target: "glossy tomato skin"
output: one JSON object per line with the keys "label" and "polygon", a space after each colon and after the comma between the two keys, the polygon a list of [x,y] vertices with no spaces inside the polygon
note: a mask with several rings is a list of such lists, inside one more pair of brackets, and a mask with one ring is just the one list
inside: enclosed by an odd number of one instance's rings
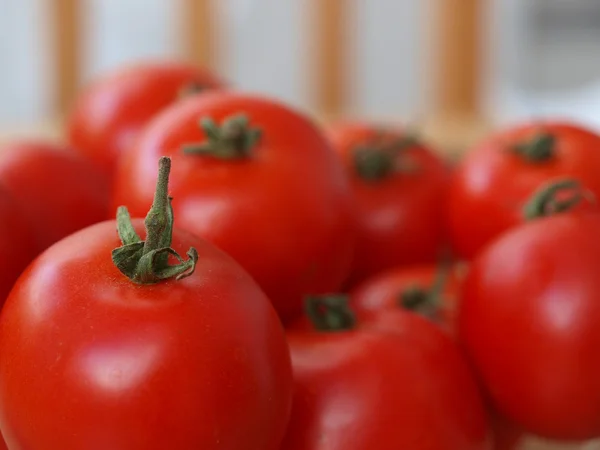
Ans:
{"label": "glossy tomato skin", "polygon": [[552,439],[583,440],[600,436],[600,362],[597,357],[597,348],[600,343],[600,303],[598,283],[600,279],[600,214],[564,214],[537,220],[511,230],[498,239],[473,261],[465,282],[458,322],[460,337],[496,408],[510,420],[535,434]]}
{"label": "glossy tomato skin", "polygon": [[27,142],[23,141],[5,145],[0,154],[0,186],[6,190],[23,212],[34,234],[35,244],[39,252],[66,236],[89,225],[102,221],[106,218],[110,199],[108,181],[94,166],[81,157],[57,145],[43,142]]}
{"label": "glossy tomato skin", "polygon": [[418,450],[471,450],[490,449],[488,425],[480,393],[464,359],[450,337],[424,318],[401,311],[391,311],[386,315],[379,315],[370,323],[366,318],[361,328],[349,331],[333,332],[304,331],[300,329],[288,330],[296,387],[291,420],[282,450],[366,450],[370,449],[387,450],[405,449]]}
{"label": "glossy tomato skin", "polygon": [[[234,261],[211,245],[186,233],[175,230],[172,247],[182,254],[193,245],[200,255],[194,275],[179,281],[172,280],[152,285],[135,285],[120,273],[111,260],[111,250],[119,245],[115,221],[108,221],[78,232],[50,248],[31,265],[17,283],[0,315],[0,426],[8,444],[12,449],[63,450],[198,450],[278,450],[289,416],[292,385],[290,359],[282,327],[269,301],[251,279]],[[143,225],[139,220],[134,222],[141,237]]]}
{"label": "glossy tomato skin", "polygon": [[[362,283],[354,287],[350,292],[350,296],[352,308],[357,314],[380,312],[384,314],[388,311],[392,311],[402,308],[401,295],[407,290],[417,287],[427,290],[431,288],[437,276],[440,268],[434,265],[414,265],[416,266],[397,267],[369,278]],[[452,332],[455,328],[456,312],[461,282],[465,272],[463,267],[456,266],[450,270],[443,284],[437,320],[441,327]]]}
{"label": "glossy tomato skin", "polygon": [[[156,177],[154,170],[155,161],[162,155],[171,156],[173,163],[170,190],[174,198],[173,205],[177,225],[212,242],[235,258],[255,279],[265,291],[282,318],[286,321],[300,313],[304,295],[337,291],[347,276],[351,261],[355,234],[353,205],[347,181],[340,164],[321,132],[308,120],[286,107],[266,99],[222,91],[194,97],[171,107],[149,124],[134,147],[121,161],[114,190],[114,205],[127,204],[133,216],[141,216],[151,201]],[[225,118],[245,112],[251,125],[262,129],[262,136],[247,159],[225,160],[205,155],[183,154],[182,145],[206,140],[204,133],[198,126],[199,118],[210,117],[219,125]]]}
{"label": "glossy tomato skin", "polygon": [[2,306],[15,281],[28,264],[33,260],[36,255],[36,249],[31,231],[29,225],[18,206],[10,197],[9,194],[0,188],[0,307]]}
{"label": "glossy tomato skin", "polygon": [[[503,232],[523,222],[522,209],[526,201],[538,187],[552,179],[566,176],[577,179],[596,196],[600,196],[600,179],[597,175],[600,170],[600,136],[575,125],[557,122],[527,124],[503,131],[491,136],[471,151],[456,169],[451,184],[448,207],[448,220],[452,245],[457,254],[463,258],[472,259],[479,251]],[[554,156],[545,161],[531,162],[511,152],[511,147],[530,140],[538,132],[547,132],[555,138]]]}
{"label": "glossy tomato skin", "polygon": [[[434,263],[438,261],[441,249],[446,242],[445,209],[445,195],[449,178],[449,171],[444,162],[427,147],[419,144],[404,150],[400,158],[413,168],[413,173],[396,172],[379,180],[365,180],[356,172],[354,160],[354,150],[374,140],[380,132],[379,128],[371,124],[355,122],[342,122],[328,126],[328,135],[335,149],[343,161],[358,208],[357,241],[350,284],[355,284],[374,274],[399,265]],[[399,130],[386,130],[389,135],[401,139],[405,135]]]}
{"label": "glossy tomato skin", "polygon": [[131,145],[142,127],[157,113],[178,100],[180,90],[191,83],[195,83],[207,89],[222,88],[225,84],[217,76],[195,65],[175,62],[153,62],[129,66],[112,73],[91,84],[78,98],[68,119],[67,130],[71,145],[108,173],[112,173],[120,154]]}

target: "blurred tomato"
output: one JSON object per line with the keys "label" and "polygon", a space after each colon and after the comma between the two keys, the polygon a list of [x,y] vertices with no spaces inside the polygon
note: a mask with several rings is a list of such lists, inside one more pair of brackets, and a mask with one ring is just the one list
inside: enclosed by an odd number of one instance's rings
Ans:
{"label": "blurred tomato", "polygon": [[286,321],[301,312],[303,295],[337,291],[348,275],[355,238],[354,213],[350,190],[342,168],[321,131],[306,118],[288,107],[263,98],[225,91],[197,96],[171,106],[148,125],[132,149],[121,161],[114,190],[114,205],[127,204],[134,216],[141,216],[151,199],[155,180],[154,163],[162,154],[173,157],[173,180],[171,186],[177,225],[212,242],[235,258],[255,279],[268,295],[281,317]]}
{"label": "blurred tomato", "polygon": [[99,79],[80,94],[68,119],[68,134],[71,145],[108,173],[112,173],[119,155],[130,146],[142,127],[157,113],[176,101],[181,94],[222,87],[224,83],[214,75],[199,67],[188,64],[173,62],[139,64],[120,69]]}
{"label": "blurred tomato", "polygon": [[328,133],[335,149],[341,157],[349,177],[358,209],[358,228],[357,243],[350,284],[359,282],[367,277],[387,269],[400,265],[427,263],[435,263],[445,242],[444,202],[449,172],[445,163],[427,147],[400,131],[382,128],[367,123],[339,123],[329,127]]}
{"label": "blurred tomato", "polygon": [[16,142],[3,146],[0,156],[0,187],[4,188],[18,205],[26,218],[33,233],[33,241],[37,251],[41,251],[69,234],[106,218],[109,199],[108,181],[99,170],[82,157],[57,145],[41,142]]}
{"label": "blurred tomato", "polygon": [[453,247],[461,257],[471,259],[487,244],[506,230],[523,222],[522,208],[532,192],[542,184],[558,177],[567,176],[577,179],[600,199],[600,136],[579,126],[558,122],[537,122],[508,129],[491,136],[471,151],[456,170],[451,186],[449,202],[449,222]]}

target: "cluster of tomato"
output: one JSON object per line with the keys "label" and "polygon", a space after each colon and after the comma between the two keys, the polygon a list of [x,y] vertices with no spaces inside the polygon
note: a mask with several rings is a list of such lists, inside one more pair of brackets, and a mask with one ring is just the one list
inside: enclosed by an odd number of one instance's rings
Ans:
{"label": "cluster of tomato", "polygon": [[454,168],[408,131],[359,122],[330,124],[325,129],[286,105],[229,88],[215,76],[189,65],[166,63],[131,67],[101,80],[83,91],[67,121],[68,146],[36,142],[15,142],[0,153],[0,298],[4,303],[0,317],[0,429],[11,450],[213,450],[505,450],[517,447],[524,432],[561,440],[583,440],[600,436],[600,215],[595,199],[600,195],[600,136],[575,125],[544,121],[493,134]]}

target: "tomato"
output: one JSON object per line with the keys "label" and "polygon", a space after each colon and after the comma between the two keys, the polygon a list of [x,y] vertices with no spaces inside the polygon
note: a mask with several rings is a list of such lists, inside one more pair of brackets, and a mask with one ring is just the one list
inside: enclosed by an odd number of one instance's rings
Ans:
{"label": "tomato", "polygon": [[[167,192],[168,158],[163,158],[155,202],[146,220],[145,242],[135,234],[144,232],[142,220],[130,221],[126,210],[119,209],[118,228],[124,246],[120,246],[115,220],[100,223],[67,237],[38,257],[17,282],[6,303],[0,317],[0,426],[10,448],[45,450],[105,449],[122,450],[258,450],[278,450],[288,421],[292,392],[291,363],[283,329],[271,304],[259,287],[232,259],[207,242],[172,227],[173,223]],[[186,259],[178,255],[189,248]]]}
{"label": "tomato", "polygon": [[438,260],[441,248],[445,243],[444,202],[449,173],[444,162],[427,147],[398,130],[384,129],[367,123],[339,123],[329,127],[329,136],[345,167],[358,208],[358,235],[351,279],[351,284],[355,284],[372,275],[399,265],[434,263]]}
{"label": "tomato", "polygon": [[510,420],[531,432],[550,439],[583,440],[600,436],[600,361],[597,357],[597,348],[600,341],[600,230],[600,213],[584,211],[554,215],[538,219],[509,231],[492,243],[474,260],[466,277],[458,320],[459,335],[496,408]]}
{"label": "tomato", "polygon": [[439,267],[432,265],[417,265],[419,266],[398,267],[387,271],[368,279],[350,291],[351,305],[358,315],[364,312],[385,312],[402,308],[419,312],[439,323],[444,328],[450,331],[454,330],[455,314],[463,269],[457,266],[453,268]]}
{"label": "tomato", "polygon": [[173,206],[180,227],[207,239],[234,257],[255,279],[265,291],[284,321],[294,317],[301,311],[303,295],[337,291],[347,276],[351,261],[355,235],[353,206],[349,187],[341,166],[323,135],[309,120],[287,107],[262,98],[224,91],[194,97],[172,106],[150,123],[132,149],[121,161],[114,190],[114,205],[127,204],[134,216],[142,214],[144,206],[151,200],[154,177],[150,169],[153,162],[162,154],[173,157],[174,165],[172,192],[175,199]]}
{"label": "tomato", "polygon": [[78,98],[71,113],[68,118],[67,131],[71,145],[108,173],[112,173],[120,154],[131,145],[137,134],[153,116],[177,100],[183,90],[193,88],[198,90],[224,87],[224,83],[213,74],[197,66],[175,62],[141,63],[120,69],[99,79],[88,87]]}
{"label": "tomato", "polygon": [[[281,450],[365,450],[369,449],[386,450],[408,449],[415,450],[476,450],[490,448],[487,420],[482,399],[467,364],[453,340],[429,321],[419,316],[399,310],[354,323],[349,315],[331,303],[317,305],[325,310],[316,322],[317,330],[289,329],[287,334],[291,351],[296,387],[290,423]],[[383,317],[387,323],[378,323]]]}
{"label": "tomato", "polygon": [[36,249],[31,231],[27,222],[21,211],[11,198],[7,192],[0,188],[0,308],[17,278],[30,261],[32,261],[36,255]]}
{"label": "tomato", "polygon": [[33,231],[37,250],[41,251],[69,234],[106,218],[109,199],[108,181],[95,167],[81,157],[54,144],[39,142],[15,142],[4,146],[0,155],[0,186],[5,189],[18,205],[25,215]]}
{"label": "tomato", "polygon": [[456,252],[464,258],[471,259],[486,245],[508,229],[522,223],[521,210],[525,201],[539,185],[561,176],[567,176],[580,180],[595,196],[600,196],[600,151],[600,136],[578,126],[559,122],[537,122],[512,128],[491,136],[472,151],[455,171],[449,195],[448,216],[452,244]]}

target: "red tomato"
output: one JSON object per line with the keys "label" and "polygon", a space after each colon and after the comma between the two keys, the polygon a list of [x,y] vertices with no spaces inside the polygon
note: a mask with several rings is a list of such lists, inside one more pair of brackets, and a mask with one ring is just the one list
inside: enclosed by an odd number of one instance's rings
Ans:
{"label": "red tomato", "polygon": [[69,234],[106,218],[109,201],[108,183],[105,177],[93,166],[81,157],[53,144],[38,142],[17,142],[4,146],[0,155],[0,185],[6,189],[17,203],[27,218],[34,233],[37,250],[41,251]]}
{"label": "red tomato", "polygon": [[14,283],[20,274],[30,261],[32,261],[36,255],[36,249],[34,241],[29,225],[18,206],[11,199],[8,193],[0,188],[0,308],[4,302]]}
{"label": "red tomato", "polygon": [[262,98],[226,91],[193,97],[166,110],[147,127],[134,147],[121,161],[114,191],[114,204],[127,204],[135,217],[139,216],[152,197],[152,185],[155,179],[152,169],[153,162],[162,154],[172,156],[174,163],[172,193],[175,198],[174,207],[179,226],[212,242],[235,258],[258,282],[272,301],[281,317],[286,320],[300,313],[304,294],[337,291],[347,276],[351,260],[354,241],[353,211],[349,187],[341,166],[321,132],[304,117],[284,106]]}
{"label": "red tomato", "polygon": [[351,321],[325,319],[325,324],[333,323],[350,329],[323,331],[288,330],[288,341],[291,349],[296,387],[290,423],[281,450],[395,450],[400,449],[423,450],[475,450],[491,448],[487,421],[482,399],[466,362],[451,338],[426,319],[397,309],[359,324],[353,328]]}
{"label": "red tomato", "polygon": [[[0,427],[10,448],[45,450],[107,449],[116,450],[278,450],[288,421],[292,391],[291,363],[283,329],[268,299],[251,278],[229,257],[203,240],[175,229],[171,240],[172,222],[169,217],[165,178],[146,222],[149,231],[144,235],[142,220],[121,221],[120,235],[125,245],[120,247],[115,221],[100,223],[67,237],[38,257],[17,282],[0,316]],[[188,260],[168,266],[163,255],[188,250]],[[147,237],[141,243],[135,232]]]}
{"label": "red tomato", "polygon": [[449,203],[449,223],[453,247],[460,256],[471,259],[487,244],[503,232],[523,222],[521,211],[524,203],[534,190],[543,183],[560,176],[568,176],[578,180],[600,199],[600,136],[574,125],[555,122],[545,122],[525,125],[503,131],[490,137],[471,152],[457,169],[451,184]]}
{"label": "red tomato", "polygon": [[547,438],[571,440],[582,440],[600,436],[600,359],[596,358],[600,338],[600,214],[586,212],[552,216],[536,220],[507,232],[483,251],[472,263],[465,282],[458,321],[459,335],[494,404],[507,418],[531,432]]}
{"label": "red tomato", "polygon": [[444,201],[449,173],[444,162],[427,147],[419,143],[397,130],[383,129],[364,123],[341,123],[329,127],[329,135],[334,147],[341,157],[349,177],[358,208],[358,235],[351,279],[353,284],[382,271],[400,265],[434,263],[438,260],[441,248],[445,244]]}
{"label": "red tomato", "polygon": [[223,87],[223,82],[214,75],[203,69],[193,65],[174,62],[147,63],[130,66],[107,75],[93,83],[80,95],[68,120],[68,133],[70,141],[74,148],[93,161],[108,173],[112,173],[120,154],[132,144],[133,140],[145,124],[156,114],[177,100],[182,90],[187,88],[208,89]]}
{"label": "red tomato", "polygon": [[400,267],[382,273],[367,280],[350,291],[350,296],[353,308],[358,315],[367,312],[384,312],[401,308],[413,310],[433,319],[449,331],[453,331],[455,326],[455,313],[463,269],[458,267],[451,269],[445,269],[432,265]]}

